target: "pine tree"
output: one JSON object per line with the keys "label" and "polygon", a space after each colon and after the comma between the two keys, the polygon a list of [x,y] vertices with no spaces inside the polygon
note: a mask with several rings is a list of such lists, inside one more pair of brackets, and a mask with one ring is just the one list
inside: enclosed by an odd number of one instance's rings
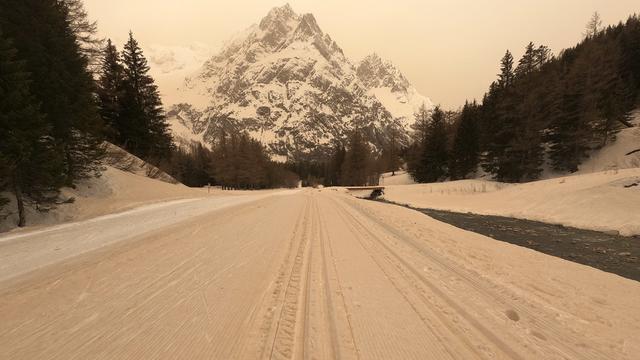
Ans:
{"label": "pine tree", "polygon": [[346,149],[341,144],[337,145],[329,162],[328,169],[328,174],[327,178],[326,185],[331,186],[337,186],[342,184],[342,167],[344,163],[346,155]]}
{"label": "pine tree", "polygon": [[216,169],[216,181],[225,189],[231,186],[232,182],[232,169],[230,155],[230,147],[228,143],[228,138],[226,132],[222,129],[216,146],[214,150],[212,167]]}
{"label": "pine tree", "polygon": [[416,140],[420,141],[424,141],[425,138],[428,131],[429,124],[432,113],[426,106],[425,104],[422,104],[414,115],[414,122],[413,129],[416,135]]}
{"label": "pine tree", "polygon": [[632,77],[624,72],[622,61],[621,48],[618,43],[610,43],[602,46],[602,54],[599,58],[598,67],[593,70],[597,75],[597,82],[598,95],[597,99],[598,115],[598,119],[593,127],[600,140],[596,146],[601,147],[614,140],[617,133],[622,127],[628,125],[629,110],[635,106]]}
{"label": "pine tree", "polygon": [[497,118],[497,106],[499,87],[497,82],[493,82],[490,87],[488,92],[483,97],[482,105],[479,110],[480,141],[481,165],[486,172],[490,173],[494,173],[493,164],[493,160],[491,151],[495,145],[495,136],[497,133],[500,125]]}
{"label": "pine tree", "polygon": [[485,114],[485,116],[489,115],[494,118],[488,120],[492,122],[492,132],[490,140],[486,145],[483,164],[485,170],[501,181],[511,181],[515,177],[512,173],[515,161],[510,144],[513,140],[518,128],[518,117],[517,112],[518,98],[514,88],[515,73],[513,67],[514,60],[509,50],[501,60],[501,70],[498,81],[490,91],[490,95],[492,103],[491,114]]}
{"label": "pine tree", "polygon": [[620,41],[622,61],[622,71],[633,84],[632,91],[634,92],[632,96],[635,99],[640,98],[640,18],[637,14],[629,18],[626,23],[620,36]]}
{"label": "pine tree", "polygon": [[123,74],[124,70],[120,60],[120,56],[116,48],[109,39],[105,48],[102,63],[98,73],[99,77],[97,83],[98,87],[97,91],[99,112],[105,124],[105,133],[109,141],[117,143],[120,135],[117,131],[123,127],[121,114],[122,110],[121,103],[123,99]]}
{"label": "pine tree", "polygon": [[533,42],[531,42],[527,45],[524,56],[520,60],[516,69],[515,70],[515,78],[523,79],[531,75],[537,68],[537,63],[541,60],[537,57],[541,54],[538,54]]}
{"label": "pine tree", "polygon": [[420,174],[419,182],[436,182],[441,180],[449,174],[447,168],[448,162],[448,154],[447,147],[448,141],[445,120],[445,114],[438,105],[433,111],[424,142],[422,146],[421,167],[423,169]]}
{"label": "pine tree", "polygon": [[550,62],[553,58],[553,55],[551,51],[548,46],[543,45],[541,45],[535,50],[534,55],[534,62],[536,70],[541,70],[543,66]]}
{"label": "pine tree", "polygon": [[593,110],[584,104],[589,90],[586,73],[583,69],[588,67],[588,63],[580,61],[573,64],[572,70],[567,72],[557,86],[561,89],[557,93],[561,99],[560,106],[556,116],[552,116],[549,137],[549,147],[548,155],[555,170],[574,172],[578,170],[578,166],[587,155],[590,147],[589,142],[590,130],[585,121],[589,116],[584,116]]}
{"label": "pine tree", "polygon": [[379,162],[381,172],[391,172],[393,177],[395,176],[395,172],[400,169],[401,165],[402,165],[400,156],[400,152],[398,140],[398,136],[399,132],[398,129],[401,125],[395,123],[386,130],[390,133],[390,138],[388,142],[383,146],[382,155]]}
{"label": "pine tree", "polygon": [[507,50],[504,56],[501,61],[501,69],[500,67],[501,72],[499,75],[499,79],[498,83],[500,87],[505,88],[511,86],[515,77],[514,68],[514,60],[513,56],[509,50]]}
{"label": "pine tree", "polygon": [[233,166],[235,167],[236,181],[236,188],[244,189],[248,189],[251,182],[251,176],[253,163],[252,162],[252,155],[249,145],[249,137],[245,134],[240,134],[237,139],[236,145],[237,145],[236,149],[234,152],[234,161]]}
{"label": "pine tree", "polygon": [[70,26],[68,9],[64,3],[54,0],[1,0],[0,5],[0,22],[7,36],[12,38],[17,49],[26,63],[27,70],[32,74],[32,92],[41,105],[41,109],[51,127],[56,146],[64,158],[65,185],[72,186],[79,179],[99,174],[102,168],[99,162],[103,154],[102,137],[103,123],[98,115],[94,97],[94,83],[91,75],[87,70],[87,58],[82,55],[76,38]]}
{"label": "pine tree", "polygon": [[36,99],[31,93],[29,88],[30,82],[26,73],[24,63],[16,59],[17,51],[3,35],[0,28],[0,140],[0,191],[7,189],[12,192],[15,197],[19,215],[18,226],[22,227],[26,225],[25,208],[25,203],[29,200],[41,205],[52,202],[55,198],[62,179],[62,168],[60,159],[50,135],[50,128],[40,110]]}
{"label": "pine tree", "polygon": [[153,79],[148,73],[150,69],[141,49],[138,43],[133,37],[133,33],[129,33],[129,39],[124,48],[123,54],[124,72],[124,92],[121,104],[122,108],[121,119],[118,130],[120,143],[134,154],[146,159],[155,160],[168,157],[173,146],[172,141],[158,89]]}
{"label": "pine tree", "polygon": [[89,61],[89,69],[92,73],[97,71],[100,67],[104,40],[97,37],[98,27],[97,22],[89,20],[88,14],[84,7],[83,0],[63,0],[63,4],[67,7],[68,19],[70,27],[80,46],[80,51]]}
{"label": "pine tree", "polygon": [[513,94],[516,104],[515,108],[514,129],[513,136],[508,146],[509,175],[505,176],[508,180],[517,182],[522,181],[536,180],[539,176],[544,158],[544,150],[542,146],[543,129],[548,125],[543,113],[547,110],[543,107],[546,91],[542,90],[545,84],[541,83],[540,69],[546,64],[547,52],[546,47],[537,47],[531,42],[527,46],[524,54],[516,70],[516,80],[513,85]]}
{"label": "pine tree", "polygon": [[480,137],[478,125],[479,119],[479,107],[475,102],[471,103],[466,102],[463,108],[455,136],[452,149],[450,156],[450,175],[452,180],[465,179],[470,174],[474,173],[478,167],[480,147],[479,140]]}
{"label": "pine tree", "polygon": [[354,130],[349,139],[349,145],[346,152],[344,161],[341,172],[342,176],[342,184],[345,185],[358,186],[367,185],[371,176],[374,175],[371,172],[371,163],[372,159],[370,158],[371,150],[365,140],[360,130]]}

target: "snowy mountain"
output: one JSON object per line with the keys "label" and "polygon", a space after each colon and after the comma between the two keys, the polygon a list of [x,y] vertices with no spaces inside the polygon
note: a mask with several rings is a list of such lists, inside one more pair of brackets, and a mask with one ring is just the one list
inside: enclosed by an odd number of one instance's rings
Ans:
{"label": "snowy mountain", "polygon": [[417,90],[391,62],[382,59],[375,53],[368,56],[359,63],[357,67],[357,75],[359,79],[368,90],[368,94],[376,97],[394,117],[404,120],[406,126],[414,122],[413,116],[423,104],[428,108],[434,108],[431,100],[424,96],[419,94]]}
{"label": "snowy mountain", "polygon": [[356,126],[363,131],[371,144],[378,150],[388,141],[394,131],[399,134],[400,141],[406,140],[414,109],[423,103],[432,106],[430,101],[418,93],[404,76],[391,64],[374,55],[368,57],[356,66],[346,56],[338,44],[327,34],[323,32],[312,14],[297,15],[288,4],[271,10],[266,17],[229,41],[218,54],[209,59],[197,73],[187,78],[181,92],[184,101],[172,109],[169,114],[175,128],[183,129],[177,123],[193,131],[193,140],[202,139],[209,144],[215,142],[223,131],[227,133],[246,131],[266,145],[275,158],[309,159],[327,154],[336,143],[344,142],[347,136]]}

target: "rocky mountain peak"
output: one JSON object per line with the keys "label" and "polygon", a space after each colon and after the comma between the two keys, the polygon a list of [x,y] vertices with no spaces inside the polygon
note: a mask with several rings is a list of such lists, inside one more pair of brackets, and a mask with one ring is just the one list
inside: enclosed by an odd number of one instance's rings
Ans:
{"label": "rocky mountain peak", "polygon": [[[400,127],[407,138],[416,104],[428,101],[417,93],[394,66],[375,55],[367,58],[356,68],[329,34],[324,33],[312,14],[297,15],[290,6],[286,5],[271,10],[260,22],[235,37],[216,55],[206,62],[200,71],[186,79],[182,94],[185,105],[176,106],[169,115],[180,129],[188,129],[208,144],[214,144],[223,130],[226,134],[246,132],[262,142],[276,159],[311,159],[325,157],[338,143],[342,143],[357,124],[375,150],[380,150],[389,140],[389,136]],[[257,115],[257,109],[270,108],[270,118]]]}
{"label": "rocky mountain peak", "polygon": [[306,35],[310,37],[315,36],[322,36],[322,31],[318,25],[315,17],[311,14],[304,14],[296,30],[296,34],[302,34]]}
{"label": "rocky mountain peak", "polygon": [[358,77],[368,89],[375,88],[390,88],[393,92],[406,91],[412,85],[405,77],[390,61],[383,60],[378,54],[374,53],[364,58],[357,66],[357,70]]}
{"label": "rocky mountain peak", "polygon": [[259,27],[263,30],[267,30],[275,24],[285,25],[291,21],[299,20],[299,16],[294,12],[292,8],[289,4],[284,4],[286,5],[280,7],[276,7],[270,10],[268,14],[261,20]]}

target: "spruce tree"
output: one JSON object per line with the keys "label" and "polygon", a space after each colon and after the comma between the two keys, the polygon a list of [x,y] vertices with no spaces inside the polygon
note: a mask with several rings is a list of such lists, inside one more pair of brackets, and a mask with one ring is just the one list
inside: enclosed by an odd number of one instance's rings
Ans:
{"label": "spruce tree", "polygon": [[230,157],[230,148],[227,135],[225,131],[221,130],[219,138],[214,149],[212,168],[213,166],[216,170],[216,175],[217,173],[216,181],[225,189],[231,186],[232,170],[232,165]]}
{"label": "spruce tree", "polygon": [[507,88],[512,85],[513,81],[515,77],[514,68],[514,60],[513,56],[509,50],[507,50],[501,61],[501,64],[498,84],[503,88]]}
{"label": "spruce tree", "polygon": [[359,129],[354,130],[349,139],[349,145],[347,149],[341,171],[343,185],[360,186],[367,185],[371,176],[371,157],[370,159],[371,150],[365,140],[362,133]]}
{"label": "spruce tree", "polygon": [[621,64],[623,73],[633,83],[632,90],[633,93],[632,98],[636,99],[640,98],[640,18],[637,14],[629,18],[625,24],[619,39],[620,43],[622,60]]}
{"label": "spruce tree", "polygon": [[342,167],[344,163],[346,155],[346,150],[342,144],[337,145],[329,162],[328,168],[327,185],[330,186],[337,186],[343,184],[342,179]]}
{"label": "spruce tree", "polygon": [[515,81],[514,60],[510,51],[507,51],[501,61],[499,78],[489,93],[492,101],[491,116],[488,120],[492,122],[492,129],[491,139],[486,145],[483,166],[486,171],[492,174],[500,181],[513,181],[514,175],[512,172],[515,161],[510,144],[513,140],[518,128],[518,117],[516,110],[518,103],[517,95],[513,86]]}
{"label": "spruce tree", "polygon": [[89,17],[82,0],[63,0],[62,3],[66,6],[70,28],[75,36],[80,46],[80,52],[89,60],[89,69],[92,73],[98,70],[101,65],[101,58],[103,47],[103,40],[97,36],[98,30],[97,22],[89,20]]}
{"label": "spruce tree", "polygon": [[527,46],[525,52],[523,56],[519,61],[517,68],[515,70],[515,78],[523,79],[529,76],[536,70],[536,66],[539,60],[537,50],[533,42],[530,42]]}
{"label": "spruce tree", "polygon": [[385,145],[382,152],[381,160],[381,170],[384,172],[391,172],[393,177],[395,176],[395,172],[399,170],[401,166],[401,161],[399,153],[399,149],[397,141],[396,135],[397,134],[393,133],[390,140],[388,144]]}
{"label": "spruce tree", "polygon": [[121,120],[118,127],[119,141],[124,147],[133,153],[145,159],[156,160],[168,157],[173,145],[158,89],[152,77],[148,74],[150,69],[146,59],[138,43],[130,32],[128,41],[125,45],[123,53],[124,73],[124,93],[121,105],[122,107]]}
{"label": "spruce tree", "polygon": [[414,137],[412,143],[405,151],[404,158],[407,164],[407,168],[408,172],[415,181],[422,182],[426,175],[424,172],[425,168],[422,163],[423,147],[427,140],[432,112],[423,104],[414,115],[415,121],[412,127],[414,131]]}
{"label": "spruce tree", "polygon": [[447,164],[448,166],[448,152],[447,147],[448,141],[445,120],[445,114],[438,105],[434,110],[432,114],[422,148],[422,152],[420,161],[422,170],[420,174],[419,182],[436,182],[441,180],[448,175]]}
{"label": "spruce tree", "polygon": [[479,141],[480,136],[478,124],[479,120],[479,107],[475,102],[471,103],[466,102],[463,108],[455,136],[452,149],[450,156],[450,176],[452,180],[465,179],[469,175],[475,172],[478,166],[480,146]]}
{"label": "spruce tree", "polygon": [[33,94],[41,105],[41,109],[51,127],[58,151],[63,154],[65,185],[72,186],[79,179],[99,174],[101,170],[100,159],[103,154],[101,135],[102,137],[103,124],[97,112],[94,96],[94,85],[92,77],[87,68],[87,58],[82,55],[78,42],[70,26],[68,9],[64,3],[54,0],[0,0],[0,23],[8,37],[12,38],[17,49],[26,63],[26,68],[31,74]]}
{"label": "spruce tree", "polygon": [[17,51],[3,35],[0,28],[0,140],[0,191],[7,190],[12,192],[16,201],[19,219],[17,225],[21,227],[26,226],[25,202],[32,201],[42,206],[54,201],[63,176],[60,158],[50,133],[50,128],[40,110],[36,98],[31,94],[29,77],[25,69],[24,62],[18,61],[16,57]]}
{"label": "spruce tree", "polygon": [[431,118],[432,112],[428,109],[425,104],[422,104],[414,115],[414,125],[412,125],[414,131],[416,135],[416,140],[420,141],[424,141],[425,138],[428,132],[429,123]]}
{"label": "spruce tree", "polygon": [[116,48],[109,39],[104,50],[102,62],[98,74],[97,88],[99,112],[105,124],[105,134],[108,140],[118,144],[119,135],[118,131],[122,126],[123,120],[121,116],[122,108],[121,103],[123,99],[123,74],[124,70],[120,60],[120,56]]}
{"label": "spruce tree", "polygon": [[594,71],[597,75],[597,84],[598,94],[597,99],[598,115],[598,119],[593,125],[594,130],[600,140],[596,143],[596,147],[601,147],[614,140],[617,133],[624,126],[628,125],[629,110],[635,106],[632,78],[629,74],[624,71],[620,45],[616,42],[611,42],[602,46],[598,62]]}

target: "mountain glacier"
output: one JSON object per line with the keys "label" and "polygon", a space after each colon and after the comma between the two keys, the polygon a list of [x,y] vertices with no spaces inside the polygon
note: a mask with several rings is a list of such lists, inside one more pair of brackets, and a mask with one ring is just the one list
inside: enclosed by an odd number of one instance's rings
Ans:
{"label": "mountain glacier", "polygon": [[[194,139],[213,145],[223,133],[247,132],[264,144],[275,159],[311,160],[325,156],[338,144],[345,142],[348,134],[356,129],[363,132],[374,149],[378,152],[394,135],[399,143],[407,141],[415,110],[420,106],[433,107],[431,101],[419,93],[394,65],[374,54],[357,63],[350,61],[336,42],[327,34],[323,32],[312,14],[297,15],[288,4],[271,10],[265,18],[232,39],[195,74],[187,78],[179,93],[182,101],[171,109],[168,115],[173,128],[179,133],[178,142]],[[190,131],[194,136],[184,135]]]}

